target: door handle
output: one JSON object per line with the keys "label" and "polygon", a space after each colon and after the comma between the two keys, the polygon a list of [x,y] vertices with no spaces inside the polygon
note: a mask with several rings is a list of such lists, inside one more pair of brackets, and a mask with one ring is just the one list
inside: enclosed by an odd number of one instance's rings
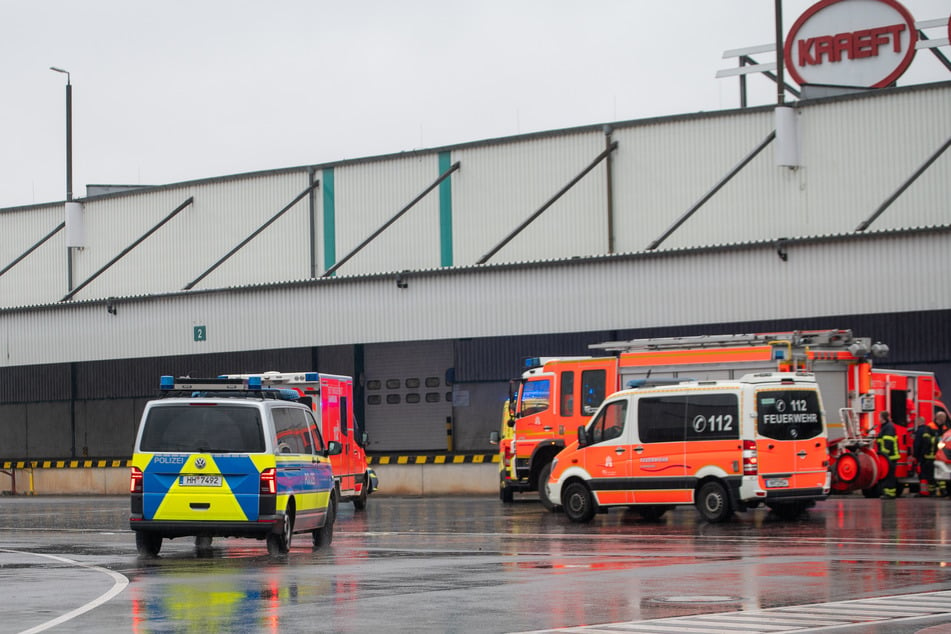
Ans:
{"label": "door handle", "polygon": [[639,454],[643,452],[644,450],[644,448],[642,446],[638,446],[634,448],[634,451]]}
{"label": "door handle", "polygon": [[625,453],[625,449],[622,447],[618,447],[615,449],[615,453],[618,455]]}
{"label": "door handle", "polygon": [[805,458],[807,456],[807,452],[804,450],[800,450],[802,451],[797,452],[797,456],[801,458]]}

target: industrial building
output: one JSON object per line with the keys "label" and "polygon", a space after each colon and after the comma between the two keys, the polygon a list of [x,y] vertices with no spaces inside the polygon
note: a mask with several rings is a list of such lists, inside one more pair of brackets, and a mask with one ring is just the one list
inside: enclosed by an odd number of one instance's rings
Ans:
{"label": "industrial building", "polygon": [[0,210],[0,460],[129,457],[141,407],[157,393],[160,375],[199,376],[249,372],[315,370],[357,377],[356,412],[368,432],[370,453],[418,452],[489,453],[488,433],[499,426],[502,404],[525,356],[590,355],[589,343],[640,337],[838,328],[888,344],[891,354],[880,365],[932,371],[951,386],[951,151],[951,81],[796,101],[788,104],[600,124],[360,159],[119,191],[91,189],[84,198]]}

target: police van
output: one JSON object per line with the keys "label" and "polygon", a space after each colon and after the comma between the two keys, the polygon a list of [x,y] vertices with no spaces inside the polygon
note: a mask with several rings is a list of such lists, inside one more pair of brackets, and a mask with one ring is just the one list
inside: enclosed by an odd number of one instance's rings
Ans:
{"label": "police van", "polygon": [[587,425],[579,428],[577,441],[558,453],[548,483],[548,494],[573,522],[589,522],[597,512],[614,507],[631,507],[648,519],[658,519],[672,506],[694,504],[705,520],[716,523],[727,520],[736,512],[765,505],[782,517],[793,518],[829,495],[830,485],[827,433],[818,385],[812,373],[757,373],[731,381],[684,381],[663,385],[647,380],[633,381],[634,387],[608,397]]}
{"label": "police van", "polygon": [[342,450],[338,441],[324,442],[310,406],[300,403],[296,391],[263,388],[259,377],[240,380],[223,378],[197,379],[161,377],[162,398],[146,403],[137,434],[131,466],[131,504],[130,527],[135,533],[138,552],[144,556],[157,556],[164,538],[195,537],[196,549],[209,548],[213,537],[251,537],[264,540],[271,555],[287,553],[294,533],[311,533],[314,547],[323,547],[331,543],[337,503],[330,457]]}

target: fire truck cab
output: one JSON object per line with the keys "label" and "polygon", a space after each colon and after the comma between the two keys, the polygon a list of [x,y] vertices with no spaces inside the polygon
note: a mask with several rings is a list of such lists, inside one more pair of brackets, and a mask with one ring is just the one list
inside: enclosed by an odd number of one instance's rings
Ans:
{"label": "fire truck cab", "polygon": [[554,456],[566,446],[566,437],[572,437],[579,426],[587,422],[607,395],[619,389],[616,358],[573,357],[549,358],[534,357],[525,360],[525,370],[520,379],[513,383],[509,416],[503,415],[502,434],[493,432],[489,441],[500,446],[501,461],[500,474],[500,500],[511,503],[515,492],[537,491],[543,505],[550,509],[555,508],[548,499],[545,486]]}
{"label": "fire truck cab", "polygon": [[259,377],[264,388],[280,388],[293,390],[304,397],[308,397],[312,408],[319,422],[323,438],[327,441],[337,441],[343,450],[330,458],[338,491],[338,499],[351,501],[357,511],[365,509],[368,495],[376,488],[376,475],[368,468],[365,450],[367,436],[353,416],[353,382],[352,377],[314,372],[279,372],[272,371],[259,374],[229,374],[222,378],[244,379]]}

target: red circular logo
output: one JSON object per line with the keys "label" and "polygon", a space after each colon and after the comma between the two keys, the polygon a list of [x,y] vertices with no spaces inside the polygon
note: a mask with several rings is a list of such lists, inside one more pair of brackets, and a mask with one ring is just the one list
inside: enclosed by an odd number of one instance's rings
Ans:
{"label": "red circular logo", "polygon": [[888,86],[902,75],[914,58],[917,33],[913,17],[897,0],[821,0],[803,13],[794,24],[787,37],[784,48],[785,63],[792,78],[801,85],[809,84],[877,88]]}

